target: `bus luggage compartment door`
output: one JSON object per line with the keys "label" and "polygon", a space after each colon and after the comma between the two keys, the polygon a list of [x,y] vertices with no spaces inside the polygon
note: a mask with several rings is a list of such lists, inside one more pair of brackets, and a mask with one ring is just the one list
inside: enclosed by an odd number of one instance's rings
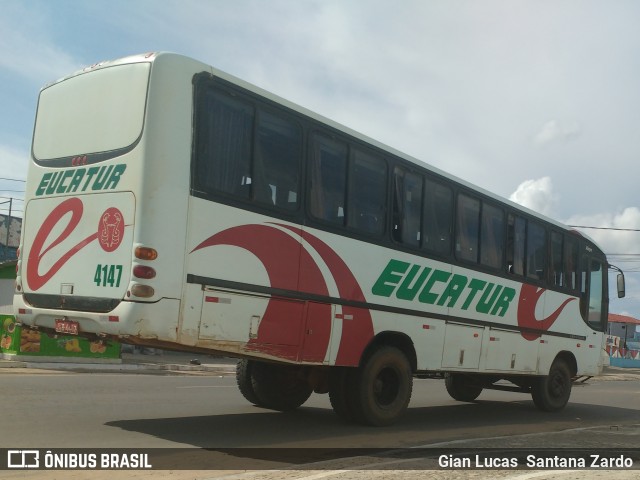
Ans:
{"label": "bus luggage compartment door", "polygon": [[281,298],[218,290],[205,286],[199,332],[199,338],[204,340],[247,343],[247,350],[260,352],[296,361],[300,349],[305,302]]}
{"label": "bus luggage compartment door", "polygon": [[484,328],[467,325],[448,323],[446,326],[444,351],[442,361],[442,368],[478,369],[482,347]]}

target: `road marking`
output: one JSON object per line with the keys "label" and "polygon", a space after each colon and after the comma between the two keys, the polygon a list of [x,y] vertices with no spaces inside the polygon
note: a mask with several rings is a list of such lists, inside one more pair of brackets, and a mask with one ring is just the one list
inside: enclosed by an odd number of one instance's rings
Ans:
{"label": "road marking", "polygon": [[562,475],[579,473],[585,473],[584,471],[574,470],[545,470],[547,471],[529,473],[516,475],[514,476],[504,477],[504,480],[526,480],[541,477],[555,478]]}
{"label": "road marking", "polygon": [[195,386],[176,386],[175,388],[181,389],[200,388],[238,388],[234,385],[235,386],[228,385],[230,386],[219,385],[221,386],[211,385],[197,385]]}
{"label": "road marking", "polygon": [[335,470],[333,471],[324,472],[320,473],[306,476],[302,477],[297,477],[296,480],[315,480],[323,478],[349,472],[349,470]]}

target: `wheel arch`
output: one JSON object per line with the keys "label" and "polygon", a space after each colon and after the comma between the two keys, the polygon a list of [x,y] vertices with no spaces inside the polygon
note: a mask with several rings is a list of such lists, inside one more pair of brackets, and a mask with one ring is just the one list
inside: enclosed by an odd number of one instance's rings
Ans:
{"label": "wheel arch", "polygon": [[576,376],[578,371],[577,361],[573,353],[568,351],[561,351],[555,356],[554,362],[558,360],[562,360],[566,363],[569,368],[571,373],[571,377]]}
{"label": "wheel arch", "polygon": [[383,346],[392,346],[399,349],[407,358],[410,364],[413,373],[417,372],[417,356],[414,344],[412,340],[407,334],[394,331],[386,331],[378,334],[373,338],[364,350],[359,363],[361,365],[365,364],[367,359],[379,348]]}

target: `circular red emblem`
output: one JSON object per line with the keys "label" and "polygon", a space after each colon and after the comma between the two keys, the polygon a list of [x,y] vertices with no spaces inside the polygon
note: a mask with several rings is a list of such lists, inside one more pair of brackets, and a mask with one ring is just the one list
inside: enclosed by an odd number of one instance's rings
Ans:
{"label": "circular red emblem", "polygon": [[110,207],[100,217],[98,228],[98,241],[103,250],[107,252],[112,252],[116,250],[122,241],[125,227],[123,214],[116,207]]}

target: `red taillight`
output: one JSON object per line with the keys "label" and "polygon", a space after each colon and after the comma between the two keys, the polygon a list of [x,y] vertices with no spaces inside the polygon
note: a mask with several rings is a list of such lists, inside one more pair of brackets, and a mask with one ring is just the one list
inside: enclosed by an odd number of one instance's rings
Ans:
{"label": "red taillight", "polygon": [[153,279],[156,275],[156,271],[152,267],[140,265],[135,265],[133,268],[133,274],[136,278],[147,279]]}
{"label": "red taillight", "polygon": [[156,250],[150,247],[141,247],[136,247],[134,254],[136,258],[143,260],[154,260],[159,256]]}

